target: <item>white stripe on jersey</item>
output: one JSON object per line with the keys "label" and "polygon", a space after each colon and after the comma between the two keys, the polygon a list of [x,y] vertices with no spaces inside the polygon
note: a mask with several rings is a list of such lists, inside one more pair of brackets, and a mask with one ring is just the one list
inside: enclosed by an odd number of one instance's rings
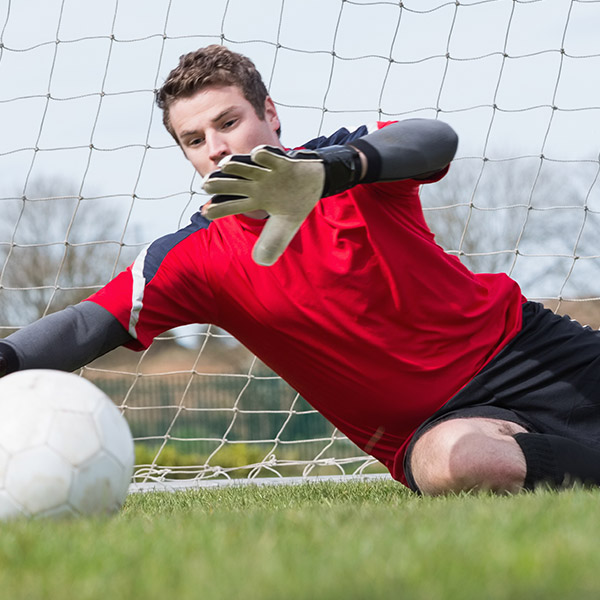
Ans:
{"label": "white stripe on jersey", "polygon": [[143,307],[143,299],[145,287],[145,280],[143,274],[144,264],[148,248],[147,246],[138,256],[132,266],[131,272],[133,280],[132,285],[132,295],[131,308],[128,332],[134,339],[138,339],[136,328],[139,318],[140,313]]}

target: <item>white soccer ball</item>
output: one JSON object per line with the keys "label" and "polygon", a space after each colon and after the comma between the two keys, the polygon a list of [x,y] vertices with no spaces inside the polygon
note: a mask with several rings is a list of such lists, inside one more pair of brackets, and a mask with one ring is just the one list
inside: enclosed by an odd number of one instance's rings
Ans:
{"label": "white soccer ball", "polygon": [[132,475],[134,462],[134,448],[132,436],[127,422],[107,395],[89,381],[73,374],[50,370],[25,370],[0,379],[0,519],[19,517],[107,514],[119,510],[125,500]]}

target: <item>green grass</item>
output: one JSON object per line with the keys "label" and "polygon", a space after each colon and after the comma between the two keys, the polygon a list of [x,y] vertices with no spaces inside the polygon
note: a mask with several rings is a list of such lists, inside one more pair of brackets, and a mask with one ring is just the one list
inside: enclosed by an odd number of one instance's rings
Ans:
{"label": "green grass", "polygon": [[369,483],[327,483],[292,486],[235,487],[188,492],[131,494],[122,512],[113,518],[9,522],[0,525],[0,592],[2,599],[110,599],[297,599],[405,598],[434,600],[442,598],[512,599],[600,598],[600,491],[577,490],[554,493],[544,491],[511,497],[469,495],[441,498],[420,498],[388,480]]}

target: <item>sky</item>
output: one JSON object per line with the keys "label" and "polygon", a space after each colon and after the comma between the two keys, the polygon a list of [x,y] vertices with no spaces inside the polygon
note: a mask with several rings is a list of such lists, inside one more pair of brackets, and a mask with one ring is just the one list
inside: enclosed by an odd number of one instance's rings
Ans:
{"label": "sky", "polygon": [[185,225],[204,200],[199,179],[162,126],[160,111],[153,105],[154,92],[177,62],[180,55],[211,43],[223,43],[256,61],[283,120],[283,144],[292,147],[343,126],[375,121],[416,117],[439,118],[451,124],[461,137],[457,160],[503,160],[543,155],[551,164],[580,165],[581,186],[591,209],[600,211],[600,192],[595,184],[600,148],[600,0],[488,0],[452,2],[440,0],[375,1],[315,0],[0,0],[0,202],[7,206],[32,189],[35,181],[51,178],[69,182],[78,193],[120,216],[125,243],[143,243]]}

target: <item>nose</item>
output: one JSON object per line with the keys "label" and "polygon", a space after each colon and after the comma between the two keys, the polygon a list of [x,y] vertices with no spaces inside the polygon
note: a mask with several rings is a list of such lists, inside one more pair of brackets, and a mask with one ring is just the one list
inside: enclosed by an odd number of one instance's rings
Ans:
{"label": "nose", "polygon": [[219,163],[222,158],[231,154],[230,150],[224,136],[216,132],[206,133],[206,142],[208,149],[208,156],[215,166]]}

